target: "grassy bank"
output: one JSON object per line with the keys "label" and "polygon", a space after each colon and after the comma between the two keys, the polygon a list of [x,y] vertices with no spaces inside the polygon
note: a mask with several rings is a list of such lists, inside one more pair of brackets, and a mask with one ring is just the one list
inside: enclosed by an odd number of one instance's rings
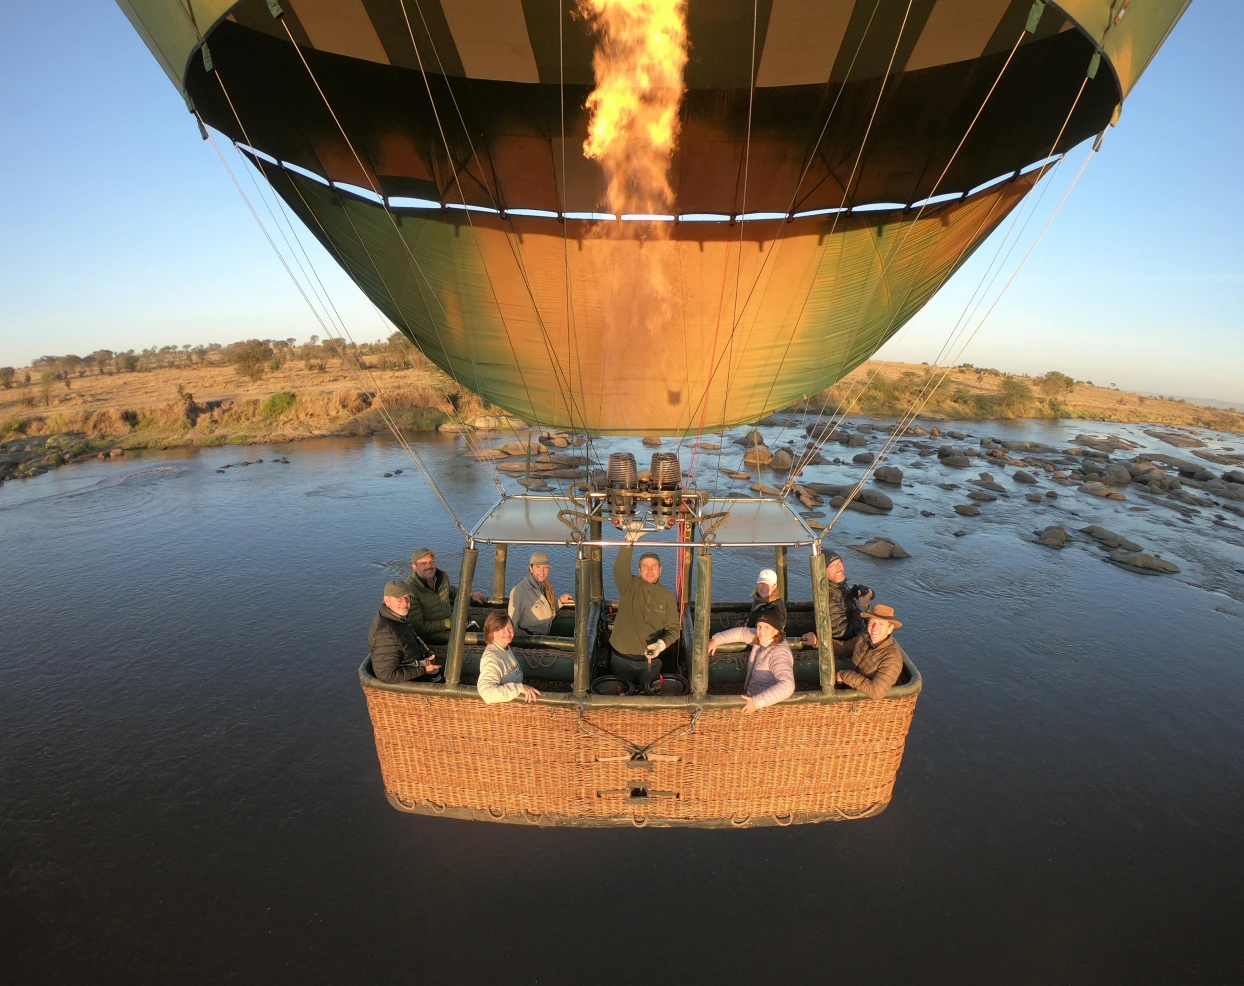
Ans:
{"label": "grassy bank", "polygon": [[[259,374],[240,374],[235,366],[205,360],[193,365],[155,367],[134,372],[88,373],[23,385],[23,374],[0,393],[0,479],[34,474],[75,459],[147,448],[205,447],[293,441],[305,438],[370,434],[388,431],[377,409],[376,387],[403,431],[432,431],[448,421],[498,413],[419,357],[411,367],[376,361],[358,373],[339,360],[286,361]],[[1148,397],[1076,381],[1055,372],[1039,379],[965,365],[946,373],[923,411],[950,419],[1031,418],[1074,418],[1122,422],[1146,422],[1244,432],[1244,414],[1200,406],[1176,399]],[[814,406],[852,404],[853,413],[898,415],[912,407],[923,390],[943,374],[928,367],[872,360],[808,403]]]}
{"label": "grassy bank", "polygon": [[922,411],[949,419],[1076,419],[1131,423],[1150,423],[1238,432],[1244,432],[1244,413],[1207,407],[1172,398],[1150,397],[1076,380],[1057,372],[1040,377],[1023,376],[965,364],[950,370],[895,362],[869,361],[809,403],[817,410],[825,402],[832,408],[854,402],[853,413],[898,416],[932,393]]}

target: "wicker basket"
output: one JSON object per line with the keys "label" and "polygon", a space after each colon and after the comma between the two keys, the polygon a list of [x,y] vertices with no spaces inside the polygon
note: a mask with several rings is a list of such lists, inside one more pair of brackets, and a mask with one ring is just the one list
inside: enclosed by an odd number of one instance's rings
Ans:
{"label": "wicker basket", "polygon": [[740,698],[715,695],[700,699],[547,695],[536,704],[485,705],[472,688],[417,683],[391,686],[373,678],[366,661],[359,672],[373,725],[386,794],[394,806],[405,811],[536,825],[610,826],[623,825],[738,827],[860,818],[880,813],[890,800],[922,680],[906,657],[904,676],[886,698],[873,701],[849,690],[827,695],[809,690],[755,714],[742,714]]}

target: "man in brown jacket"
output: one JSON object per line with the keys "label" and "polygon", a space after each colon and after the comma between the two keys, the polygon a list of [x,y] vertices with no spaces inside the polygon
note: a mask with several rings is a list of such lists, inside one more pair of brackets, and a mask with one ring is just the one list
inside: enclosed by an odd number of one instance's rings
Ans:
{"label": "man in brown jacket", "polygon": [[903,625],[895,618],[895,610],[888,605],[878,604],[860,614],[867,622],[867,632],[852,640],[853,647],[850,656],[851,667],[837,670],[836,681],[860,692],[873,699],[883,698],[899,678],[903,667],[902,654],[893,636],[893,631]]}

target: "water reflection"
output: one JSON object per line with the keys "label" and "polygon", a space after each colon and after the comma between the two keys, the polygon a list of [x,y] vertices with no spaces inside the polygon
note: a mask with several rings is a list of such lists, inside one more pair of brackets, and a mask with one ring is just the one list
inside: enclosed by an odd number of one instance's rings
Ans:
{"label": "water reflection", "polygon": [[[329,440],[270,447],[146,455],[67,468],[0,488],[0,695],[0,917],[6,929],[6,980],[330,981],[410,978],[620,982],[834,976],[894,980],[1236,981],[1244,974],[1232,933],[1244,872],[1234,847],[1242,823],[1244,579],[1240,537],[1203,514],[1192,523],[1068,493],[1047,506],[1002,499],[972,525],[952,515],[932,475],[898,492],[891,516],[844,515],[833,535],[843,545],[886,533],[914,555],[895,564],[848,552],[848,577],[877,587],[904,616],[904,638],[927,681],[891,808],[865,823],[733,833],[541,830],[401,816],[383,801],[372,733],[355,676],[378,586],[425,540],[441,547],[441,567],[456,571],[462,540],[397,446],[382,441]],[[1181,576],[1151,579],[1110,567],[1087,542],[1057,552],[1030,544],[1030,529],[1100,523],[1178,561]],[[487,469],[458,455],[460,440],[439,436],[419,446],[463,519],[478,518],[496,491]],[[567,961],[567,952],[598,954],[618,916],[658,911],[672,934],[659,962]],[[1079,431],[1112,431],[1156,447],[1137,427],[1070,425],[966,426],[970,432],[1060,444]],[[765,552],[735,572],[714,572],[722,597],[745,598]],[[737,913],[748,902],[748,937],[776,943],[761,956],[739,946]],[[791,558],[791,596],[808,598],[807,561]],[[480,927],[516,927],[486,949],[471,946]],[[884,948],[859,949],[881,922],[894,929]],[[858,467],[825,467],[809,477],[835,483]],[[567,550],[553,555],[554,572],[571,570]],[[265,463],[214,472],[254,455]]]}

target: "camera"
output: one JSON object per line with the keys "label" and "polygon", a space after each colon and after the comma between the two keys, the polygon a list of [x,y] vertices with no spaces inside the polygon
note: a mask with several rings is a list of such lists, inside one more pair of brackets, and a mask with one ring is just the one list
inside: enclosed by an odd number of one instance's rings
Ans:
{"label": "camera", "polygon": [[849,590],[849,595],[852,600],[858,600],[865,595],[872,591],[870,588],[861,584],[853,584]]}

